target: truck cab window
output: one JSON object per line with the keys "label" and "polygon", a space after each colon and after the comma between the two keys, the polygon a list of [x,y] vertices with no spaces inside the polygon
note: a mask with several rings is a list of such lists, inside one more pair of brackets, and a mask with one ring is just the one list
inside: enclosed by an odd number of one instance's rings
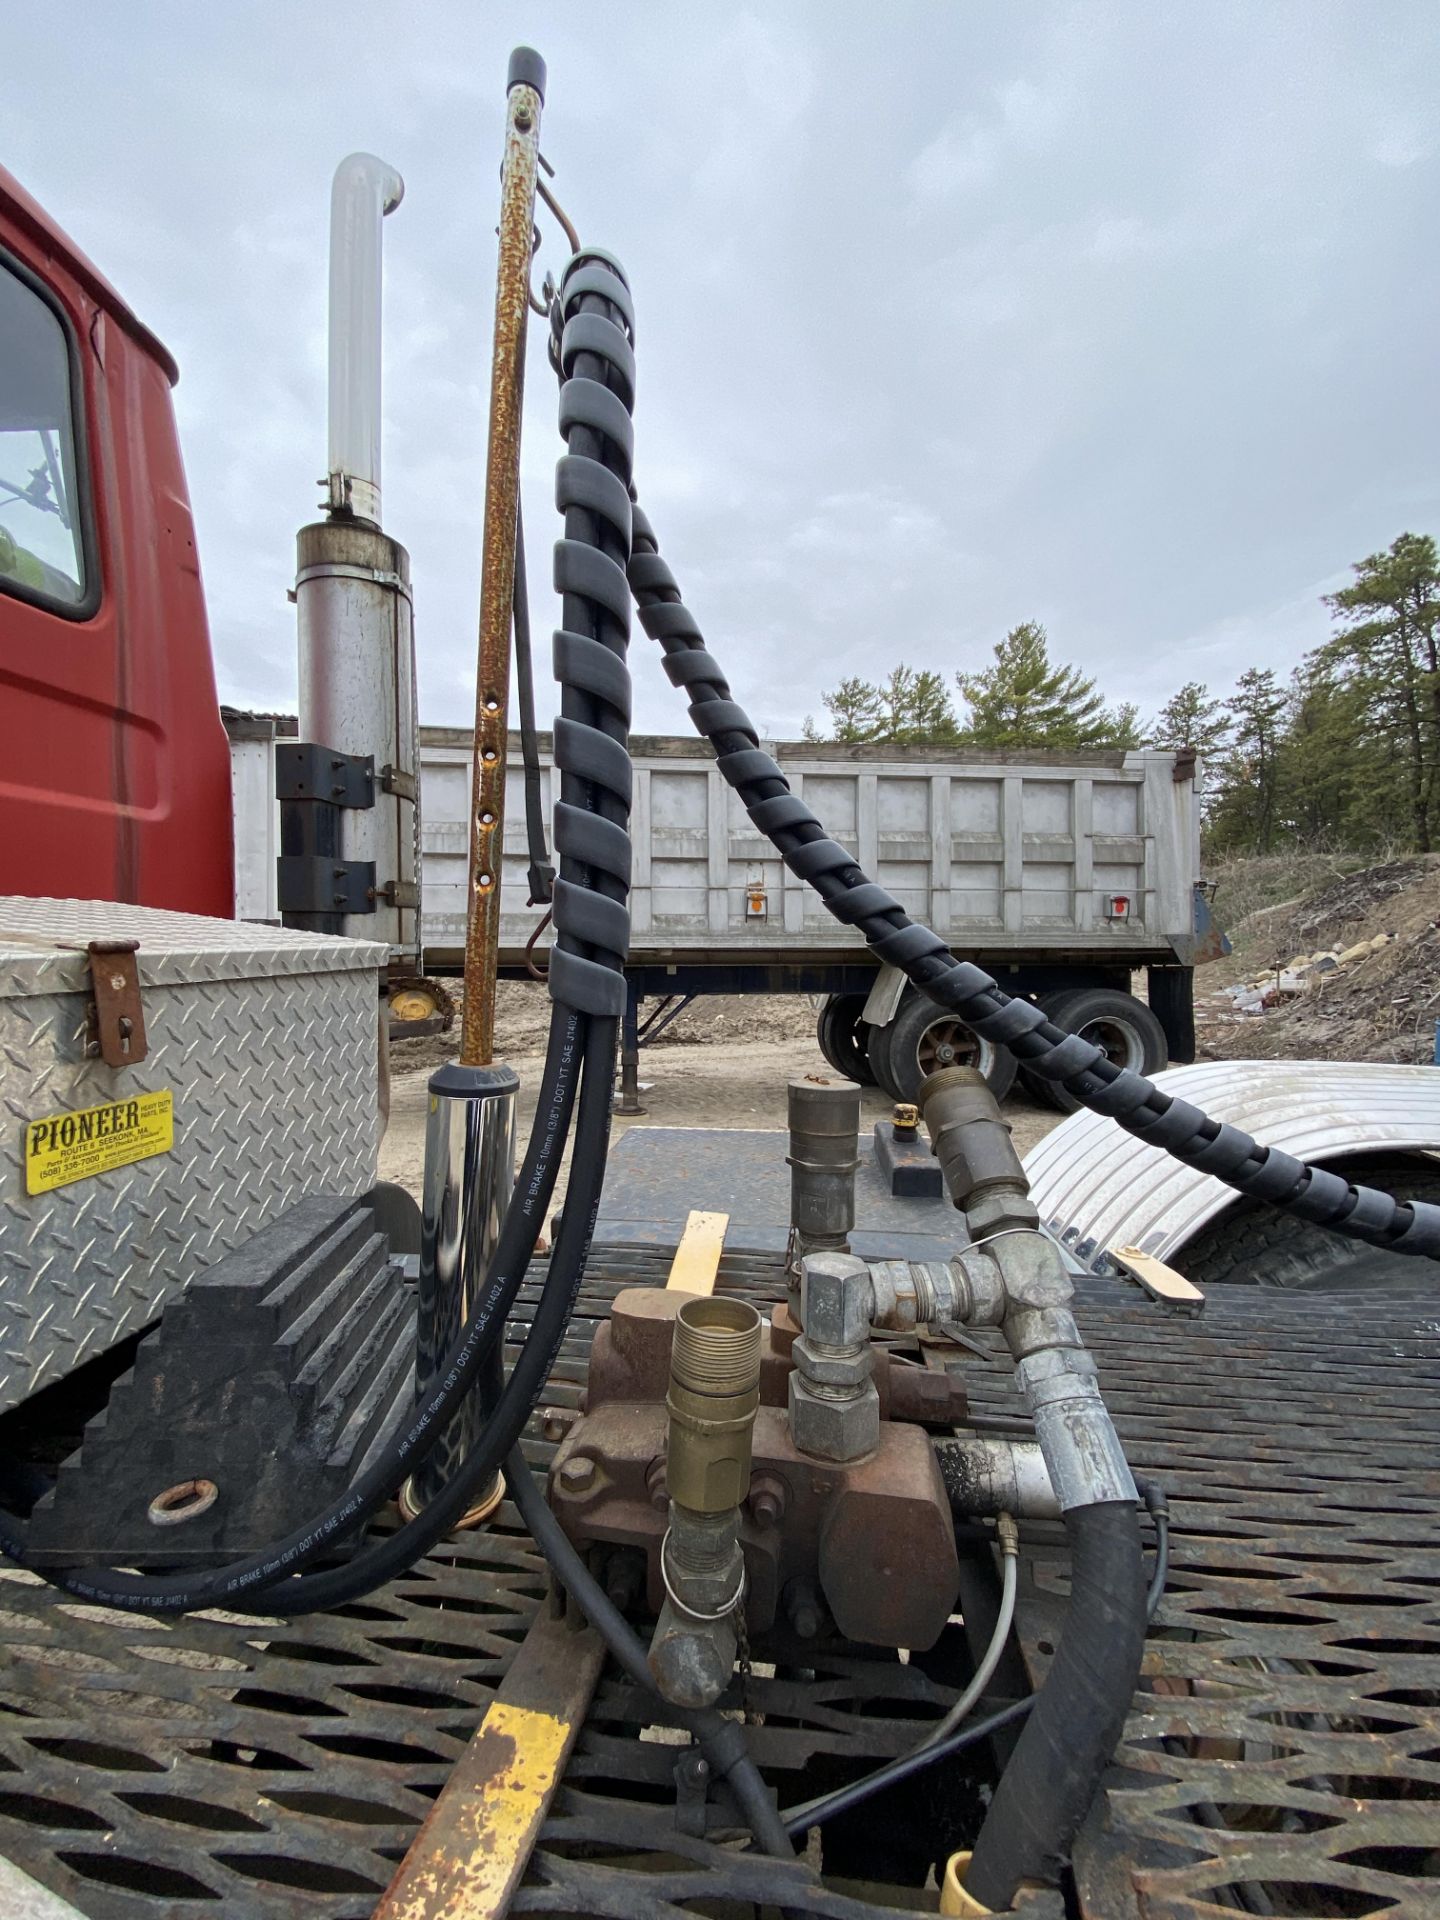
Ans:
{"label": "truck cab window", "polygon": [[0,265],[0,590],[27,589],[26,594],[75,609],[85,600],[87,591],[71,394],[69,344],[64,326],[48,304],[16,275]]}

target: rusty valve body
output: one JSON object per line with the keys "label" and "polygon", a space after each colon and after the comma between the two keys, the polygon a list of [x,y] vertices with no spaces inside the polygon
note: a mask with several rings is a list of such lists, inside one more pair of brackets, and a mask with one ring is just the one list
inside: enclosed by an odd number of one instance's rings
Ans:
{"label": "rusty valve body", "polygon": [[[945,1370],[915,1365],[897,1348],[875,1347],[873,1381],[881,1404],[877,1440],[861,1457],[839,1461],[800,1451],[786,1413],[798,1326],[787,1306],[779,1306],[760,1331],[758,1407],[751,1426],[748,1485],[734,1532],[744,1563],[743,1615],[753,1648],[770,1638],[762,1657],[833,1631],[858,1643],[922,1650],[934,1644],[954,1607],[959,1580],[951,1511],[930,1438],[918,1421],[949,1429],[965,1419],[965,1399],[957,1380]],[[691,1295],[636,1287],[619,1294],[593,1345],[584,1414],[570,1426],[551,1466],[550,1501],[569,1537],[583,1551],[611,1548],[614,1569],[643,1560],[649,1610],[673,1615],[659,1556],[669,1530],[666,1569],[676,1585],[673,1522],[683,1495],[696,1492],[687,1453],[695,1436],[681,1433],[678,1483],[675,1421],[667,1418],[673,1325]]]}

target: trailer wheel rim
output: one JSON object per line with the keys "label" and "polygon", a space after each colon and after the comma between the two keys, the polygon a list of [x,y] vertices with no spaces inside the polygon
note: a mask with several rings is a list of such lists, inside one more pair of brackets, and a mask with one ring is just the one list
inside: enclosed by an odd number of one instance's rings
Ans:
{"label": "trailer wheel rim", "polygon": [[1143,1036],[1125,1021],[1103,1016],[1086,1023],[1077,1030],[1078,1036],[1099,1049],[1114,1066],[1140,1072],[1145,1071],[1145,1050]]}
{"label": "trailer wheel rim", "polygon": [[916,1043],[916,1057],[923,1076],[951,1066],[973,1067],[984,1073],[988,1064],[989,1047],[966,1024],[956,1019],[943,1017],[931,1023],[923,1030]]}

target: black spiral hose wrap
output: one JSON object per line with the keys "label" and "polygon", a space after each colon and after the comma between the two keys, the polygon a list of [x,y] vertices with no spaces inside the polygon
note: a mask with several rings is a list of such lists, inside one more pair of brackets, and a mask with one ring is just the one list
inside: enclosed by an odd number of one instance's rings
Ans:
{"label": "black spiral hose wrap", "polygon": [[628,950],[631,853],[628,824],[633,777],[629,753],[630,679],[626,662],[631,599],[626,575],[632,535],[630,493],[635,379],[633,309],[623,272],[609,255],[589,249],[571,258],[552,309],[551,352],[562,378],[558,415],[568,449],[556,467],[556,502],[566,526],[554,552],[554,584],[562,599],[562,628],[554,633],[554,671],[563,693],[554,731],[554,761],[561,779],[554,815],[554,842],[560,865],[552,902],[555,934],[547,975],[552,999],[591,1015],[618,1018],[625,1006],[624,965]]}
{"label": "black spiral hose wrap", "polygon": [[1417,1255],[1440,1256],[1440,1206],[1419,1201],[1402,1202],[1257,1142],[1237,1127],[1212,1120],[1191,1103],[1164,1093],[1140,1074],[1114,1066],[1097,1047],[1051,1024],[1033,1003],[1008,996],[980,967],[956,960],[937,933],[912,922],[889,891],[869,879],[851,854],[829,837],[815,814],[790,788],[708,650],[642,510],[635,504],[629,578],[642,626],[663,648],[666,673],[689,699],[692,722],[715,752],[718,768],[760,831],[770,838],[792,872],[812,886],[835,918],[859,931],[878,960],[902,970],[914,985],[984,1038],[1007,1047],[1031,1072],[1061,1083],[1085,1105],[1116,1120],[1126,1130],[1241,1192],[1302,1219],[1371,1245]]}

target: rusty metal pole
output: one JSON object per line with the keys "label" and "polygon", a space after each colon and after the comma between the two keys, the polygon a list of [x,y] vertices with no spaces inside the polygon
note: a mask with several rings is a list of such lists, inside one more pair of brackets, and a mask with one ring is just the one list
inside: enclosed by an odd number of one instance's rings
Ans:
{"label": "rusty metal pole", "polygon": [[496,973],[498,956],[511,633],[524,367],[544,64],[532,50],[521,48],[511,55],[502,189],[483,534],[474,757],[469,852],[469,891],[460,1065],[487,1066],[493,1058]]}
{"label": "rusty metal pole", "polygon": [[[429,1082],[417,1306],[416,1393],[424,1399],[483,1288],[513,1188],[516,1074],[493,1060],[510,657],[525,343],[544,64],[532,50],[520,47],[511,56],[508,80],[484,521],[463,1022],[459,1062],[440,1067]],[[400,1495],[402,1513],[416,1513],[434,1498],[478,1442],[485,1418],[478,1388],[466,1398]],[[499,1474],[459,1524],[476,1525],[498,1505],[502,1491]]]}

